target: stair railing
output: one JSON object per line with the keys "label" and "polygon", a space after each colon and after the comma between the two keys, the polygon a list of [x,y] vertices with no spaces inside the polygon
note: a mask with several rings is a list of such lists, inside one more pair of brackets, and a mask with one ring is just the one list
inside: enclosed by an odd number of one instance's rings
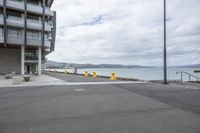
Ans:
{"label": "stair railing", "polygon": [[187,72],[176,72],[177,76],[179,73],[181,76],[181,82],[183,82],[183,78],[184,74],[187,75],[188,75],[189,81],[190,83],[191,81],[191,79],[192,77],[196,79],[197,82],[200,81],[200,77],[198,77]]}

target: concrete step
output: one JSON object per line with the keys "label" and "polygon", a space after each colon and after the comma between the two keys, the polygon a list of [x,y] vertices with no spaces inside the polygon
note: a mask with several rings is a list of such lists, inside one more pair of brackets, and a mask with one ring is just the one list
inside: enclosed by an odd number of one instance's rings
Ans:
{"label": "concrete step", "polygon": [[200,83],[196,83],[186,82],[175,82],[171,83],[171,84],[175,85],[186,88],[191,89],[200,89]]}

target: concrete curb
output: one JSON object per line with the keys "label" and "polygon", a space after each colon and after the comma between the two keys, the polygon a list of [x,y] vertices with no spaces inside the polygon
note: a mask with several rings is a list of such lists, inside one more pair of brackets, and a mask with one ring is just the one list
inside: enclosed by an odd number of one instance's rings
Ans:
{"label": "concrete curb", "polygon": [[112,82],[70,82],[62,83],[58,83],[48,84],[50,83],[44,84],[36,84],[22,85],[24,84],[16,85],[8,85],[0,86],[0,88],[12,88],[27,87],[46,87],[61,86],[69,86],[84,85],[106,85],[121,84],[140,84],[149,83],[147,82],[141,82],[137,81],[139,82],[129,81],[122,81],[120,82],[114,81]]}

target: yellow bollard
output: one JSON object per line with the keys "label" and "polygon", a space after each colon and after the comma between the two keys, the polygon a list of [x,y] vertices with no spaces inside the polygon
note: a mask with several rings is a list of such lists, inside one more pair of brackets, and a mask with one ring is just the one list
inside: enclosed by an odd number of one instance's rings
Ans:
{"label": "yellow bollard", "polygon": [[97,73],[95,72],[93,72],[93,78],[97,78]]}
{"label": "yellow bollard", "polygon": [[68,71],[66,70],[63,72],[66,74],[68,74]]}
{"label": "yellow bollard", "polygon": [[86,70],[84,74],[85,77],[89,77],[89,74]]}
{"label": "yellow bollard", "polygon": [[111,80],[116,80],[117,78],[116,73],[114,72],[112,73],[111,74]]}

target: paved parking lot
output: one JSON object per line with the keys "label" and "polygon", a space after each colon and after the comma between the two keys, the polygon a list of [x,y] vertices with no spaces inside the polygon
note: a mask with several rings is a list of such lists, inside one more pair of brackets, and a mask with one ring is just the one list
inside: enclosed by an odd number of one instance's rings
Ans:
{"label": "paved parking lot", "polygon": [[[181,88],[170,86],[165,86],[157,84],[146,83],[142,84],[95,85],[48,87],[33,87],[11,88],[0,88],[0,133],[95,133],[164,133],[200,133],[200,116],[198,112],[199,105],[199,90],[189,90],[185,88]],[[186,103],[184,107],[181,104]],[[196,106],[197,108],[189,108]]]}

